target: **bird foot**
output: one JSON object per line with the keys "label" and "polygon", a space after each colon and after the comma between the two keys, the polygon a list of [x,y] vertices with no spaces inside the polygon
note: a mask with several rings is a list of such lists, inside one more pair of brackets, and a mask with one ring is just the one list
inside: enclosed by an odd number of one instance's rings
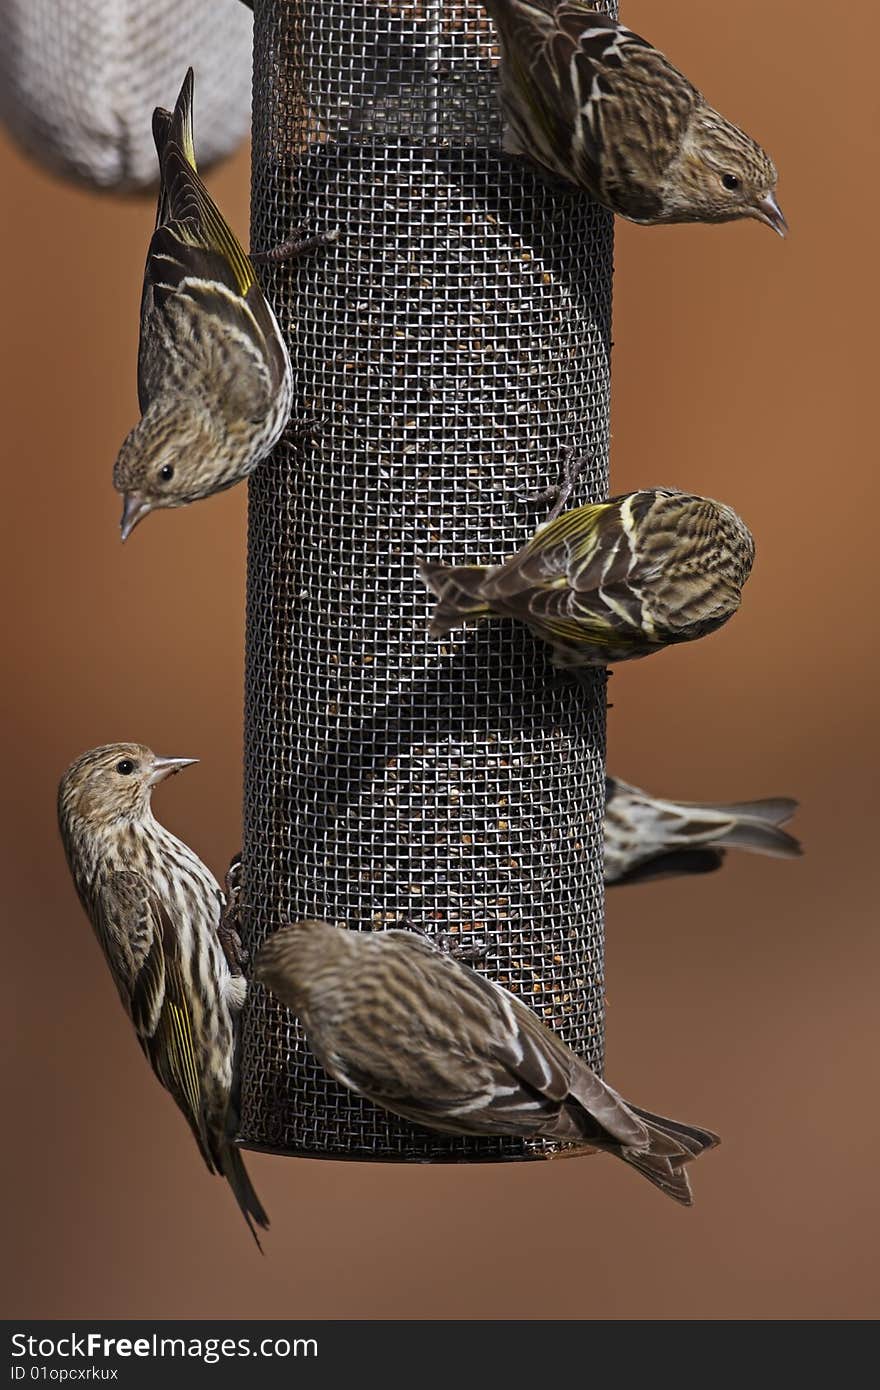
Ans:
{"label": "bird foot", "polygon": [[238,929],[240,922],[239,900],[241,888],[241,856],[239,852],[232,860],[225,878],[226,901],[217,930],[217,934],[232,975],[241,975],[248,960],[248,953],[243,946]]}
{"label": "bird foot", "polygon": [[286,428],[286,436],[291,442],[302,443],[311,440],[316,436],[318,422],[315,418],[303,417],[298,420],[289,422]]}
{"label": "bird foot", "polygon": [[293,260],[323,247],[336,241],[339,235],[337,230],[305,237],[298,232],[272,248],[262,251],[250,251],[250,260],[256,264],[276,264],[289,260]]}
{"label": "bird foot", "polygon": [[562,481],[538,492],[519,493],[520,500],[531,505],[554,503],[544,523],[549,524],[560,515],[567,503],[585,465],[592,461],[589,455],[576,456],[572,446],[562,446],[563,462],[563,476]]}
{"label": "bird foot", "polygon": [[485,938],[477,936],[468,941],[463,940],[459,933],[449,931],[431,934],[419,927],[412,916],[407,915],[402,920],[402,925],[420,937],[443,954],[461,963],[468,964],[483,964],[488,956],[488,943]]}
{"label": "bird foot", "polygon": [[485,963],[489,952],[489,943],[484,937],[475,936],[468,940],[463,940],[458,933],[444,932],[433,938],[434,943],[443,954],[448,956],[460,963],[471,965],[481,965]]}

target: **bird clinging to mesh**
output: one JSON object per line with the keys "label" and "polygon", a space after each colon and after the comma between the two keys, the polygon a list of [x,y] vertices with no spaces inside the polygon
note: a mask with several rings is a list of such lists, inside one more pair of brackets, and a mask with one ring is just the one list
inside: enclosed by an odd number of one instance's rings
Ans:
{"label": "bird clinging to mesh", "polygon": [[196,170],[192,119],[193,69],[188,70],[173,113],[157,107],[152,121],[160,168],[160,187],[156,226],[148,251],[142,296],[138,378],[141,419],[125,439],[114,467],[113,486],[125,496],[121,528],[123,541],[151,510],[182,506],[225,489],[245,478],[276,444],[287,423],[293,400],[292,364],[276,318],[262,291],[253,265],[206,190]]}
{"label": "bird clinging to mesh", "polygon": [[648,42],[582,0],[483,0],[497,30],[501,53],[500,90],[506,123],[505,148],[587,191],[608,209],[636,223],[719,222],[753,217],[785,237],[788,226],[776,200],[777,171],[763,148],[709,105],[696,87]]}
{"label": "bird clinging to mesh", "polygon": [[803,853],[799,842],[780,827],[793,816],[799,803],[787,797],[726,804],[676,802],[660,799],[610,776],[606,778],[606,799],[604,849],[605,885],[629,884],[678,875],[711,872],[721,866],[727,848],[743,849],[777,858],[797,858]]}
{"label": "bird clinging to mesh", "polygon": [[196,760],[159,757],[141,744],[117,743],[95,748],[78,757],[63,775],[58,794],[59,825],[67,859],[80,899],[95,931],[123,1005],[153,1071],[184,1114],[210,1172],[224,1175],[255,1239],[254,1223],[267,1228],[268,1220],[232,1139],[236,1121],[234,1060],[237,1022],[247,991],[245,979],[224,948],[218,933],[225,904],[219,884],[192,850],[157,822],[150,808],[153,787]]}
{"label": "bird clinging to mesh", "polygon": [[426,1128],[459,1135],[501,1135],[554,1140],[595,1148],[627,1161],[669,1196],[688,1206],[693,1201],[685,1165],[719,1140],[711,1132],[660,1117],[627,1104],[518,998],[414,933],[394,929],[376,933],[351,931],[318,921],[308,921],[277,931],[263,944],[255,963],[255,976],[298,1015],[315,1055],[330,1075],[357,1094]]}
{"label": "bird clinging to mesh", "polygon": [[533,537],[507,561],[497,566],[451,566],[420,560],[422,578],[437,598],[430,631],[440,637],[458,624],[492,615],[517,619],[551,647],[553,663],[568,668],[604,665],[645,656],[664,647],[702,637],[726,623],[740,605],[742,588],[750,573],[755,545],[746,526],[732,509],[714,500],[666,488],[654,488],[575,508],[539,528]]}

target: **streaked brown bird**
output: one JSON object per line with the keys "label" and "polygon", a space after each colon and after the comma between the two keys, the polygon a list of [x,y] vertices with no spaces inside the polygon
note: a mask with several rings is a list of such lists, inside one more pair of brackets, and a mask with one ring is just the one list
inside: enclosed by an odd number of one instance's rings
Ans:
{"label": "streaked brown bird", "polygon": [[121,528],[123,541],[144,517],[157,508],[179,507],[221,491],[244,479],[271,450],[283,432],[291,411],[293,388],[290,358],[277,321],[259,285],[255,269],[202,183],[196,168],[192,123],[193,69],[188,70],[173,114],[157,107],[152,125],[160,164],[160,187],[156,226],[148,251],[142,296],[138,388],[142,418],[125,439],[114,467],[113,486],[125,496]]}
{"label": "streaked brown bird", "polygon": [[219,884],[192,850],[155,820],[150,806],[153,787],[197,760],[159,757],[140,743],[115,743],[92,749],[73,761],[58,786],[58,818],[66,856],[80,899],[95,931],[123,1005],[135,1029],[139,1043],[160,1082],[169,1091],[188,1122],[210,1172],[224,1175],[259,1246],[253,1223],[266,1228],[269,1222],[231,1137],[236,1123],[234,1058],[238,1017],[246,997],[246,979],[232,969],[217,934],[225,899]]}
{"label": "streaked brown bird", "polygon": [[675,802],[658,798],[609,775],[606,779],[604,866],[606,885],[628,884],[684,874],[708,873],[721,867],[727,848],[742,849],[769,856],[790,859],[803,855],[799,841],[781,828],[796,812],[799,803],[791,798],[774,798],[726,804]]}
{"label": "streaked brown bird", "polygon": [[492,615],[517,619],[551,647],[554,664],[569,668],[602,665],[642,657],[665,647],[702,637],[722,626],[737,611],[754,556],[754,539],[733,509],[713,500],[665,488],[655,488],[572,509],[539,528],[531,540],[507,561],[498,566],[448,566],[421,560],[421,576],[438,600],[431,623],[431,634],[440,638],[458,624]]}
{"label": "streaked brown bird", "polygon": [[788,227],[776,199],[777,171],[764,149],[707,103],[701,92],[650,43],[582,0],[483,0],[497,30],[501,53],[500,80],[502,106],[506,121],[505,148],[587,191],[611,211],[636,223],[720,222],[748,218],[759,220],[784,237]]}
{"label": "streaked brown bird", "polygon": [[320,1065],[341,1084],[388,1110],[430,1129],[461,1135],[506,1135],[586,1145],[625,1160],[673,1199],[690,1206],[692,1195],[684,1165],[720,1141],[711,1132],[657,1116],[627,1104],[518,998],[412,932],[393,930],[375,933],[351,931],[318,921],[306,921],[274,933],[262,946],[255,964],[255,976],[298,1016]]}

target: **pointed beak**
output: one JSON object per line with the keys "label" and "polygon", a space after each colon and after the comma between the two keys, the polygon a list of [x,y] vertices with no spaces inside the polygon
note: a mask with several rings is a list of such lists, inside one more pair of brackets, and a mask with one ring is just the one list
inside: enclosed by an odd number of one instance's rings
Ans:
{"label": "pointed beak", "polygon": [[154,756],[153,769],[148,779],[147,785],[151,787],[156,785],[167,778],[198,762],[198,759],[188,758],[169,758]]}
{"label": "pointed beak", "polygon": [[125,542],[135,527],[152,509],[150,504],[137,492],[129,492],[124,495],[124,506],[120,526],[122,542]]}
{"label": "pointed beak", "polygon": [[780,237],[785,238],[789,229],[784,215],[773,193],[769,193],[759,200],[756,205],[760,219],[772,228]]}

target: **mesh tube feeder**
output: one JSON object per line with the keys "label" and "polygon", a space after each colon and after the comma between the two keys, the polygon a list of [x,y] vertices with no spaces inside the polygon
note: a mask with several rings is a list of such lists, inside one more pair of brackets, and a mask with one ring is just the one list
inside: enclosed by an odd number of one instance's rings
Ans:
{"label": "mesh tube feeder", "polygon": [[[305,436],[292,428],[249,483],[243,868],[241,902],[245,944],[252,953],[270,931],[308,916],[359,929],[410,927],[485,948],[479,968],[517,993],[598,1071],[603,1064],[603,870],[605,676],[598,671],[581,685],[550,665],[547,652],[522,626],[496,620],[457,630],[439,644],[427,634],[433,602],[417,573],[420,553],[452,563],[497,563],[528,538],[545,514],[522,497],[561,480],[563,446],[591,459],[578,478],[575,502],[607,497],[612,219],[603,209],[502,154],[493,28],[477,1],[255,0],[252,246],[270,249],[302,229],[337,232],[337,240],[310,256],[265,267],[266,287],[290,343]],[[240,1142],[246,1147],[294,1155],[423,1161],[509,1160],[550,1156],[553,1143],[438,1135],[382,1111],[331,1081],[310,1054],[298,1023],[265,990],[253,989],[242,1028]]]}

